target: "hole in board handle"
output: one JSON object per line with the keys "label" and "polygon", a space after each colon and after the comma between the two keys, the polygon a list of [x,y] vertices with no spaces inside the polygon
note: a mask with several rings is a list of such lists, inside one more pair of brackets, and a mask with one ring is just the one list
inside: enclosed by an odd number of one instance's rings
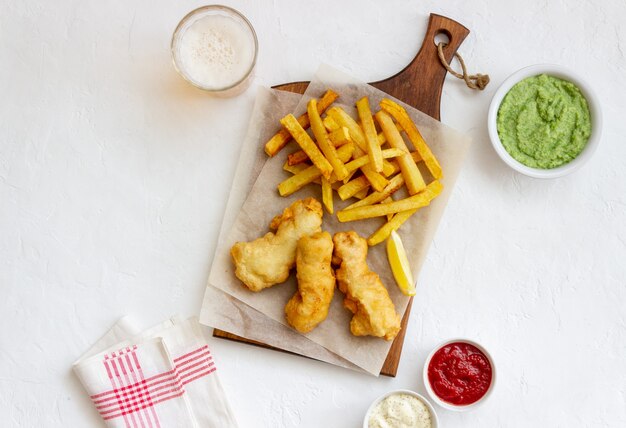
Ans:
{"label": "hole in board handle", "polygon": [[434,42],[435,46],[436,46],[440,45],[438,44],[443,42],[444,46],[449,44],[451,39],[451,34],[446,30],[438,30],[434,37]]}

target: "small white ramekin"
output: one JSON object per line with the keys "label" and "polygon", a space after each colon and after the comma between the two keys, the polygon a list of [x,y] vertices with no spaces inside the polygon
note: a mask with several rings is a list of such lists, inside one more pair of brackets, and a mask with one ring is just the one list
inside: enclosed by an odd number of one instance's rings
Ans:
{"label": "small white ramekin", "polygon": [[369,424],[369,418],[372,411],[381,401],[390,396],[396,394],[405,394],[410,395],[417,398],[424,403],[429,410],[431,415],[432,428],[440,428],[437,415],[434,408],[430,402],[426,398],[419,394],[413,391],[409,390],[395,390],[381,396],[375,400],[370,406],[366,412],[363,424],[363,428],[368,428]]}
{"label": "small white ramekin", "polygon": [[[491,395],[496,383],[496,367],[493,359],[491,355],[483,346],[472,340],[461,338],[456,338],[442,343],[433,349],[426,359],[423,371],[423,379],[427,393],[434,402],[445,409],[460,412],[472,410],[484,403],[489,397]],[[457,343],[457,342],[470,344],[479,349],[487,358],[491,366],[492,372],[492,378],[491,383],[486,393],[477,401],[473,403],[465,405],[457,405],[444,401],[436,395],[431,386],[428,377],[428,367],[432,358],[437,351],[443,347],[452,343]]]}
{"label": "small white ramekin", "polygon": [[[488,131],[491,142],[496,152],[505,163],[516,171],[531,177],[544,179],[561,177],[575,171],[591,158],[600,142],[602,127],[602,116],[600,103],[592,89],[582,78],[575,73],[559,65],[547,64],[540,64],[523,68],[514,73],[504,81],[493,96],[488,113]],[[515,84],[528,77],[536,76],[541,74],[548,75],[572,82],[579,88],[586,99],[590,110],[592,128],[590,137],[583,151],[574,159],[568,163],[553,169],[542,169],[529,167],[514,159],[506,150],[500,140],[497,129],[497,117],[499,108],[504,97]]]}

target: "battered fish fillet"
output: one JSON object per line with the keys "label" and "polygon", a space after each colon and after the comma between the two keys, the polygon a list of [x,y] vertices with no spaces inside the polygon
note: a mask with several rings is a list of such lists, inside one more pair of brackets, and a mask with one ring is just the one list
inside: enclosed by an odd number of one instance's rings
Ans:
{"label": "battered fish fillet", "polygon": [[392,340],[401,329],[401,321],[387,290],[376,273],[371,271],[367,265],[367,258],[368,246],[366,240],[362,238],[354,231],[336,233],[333,238],[334,246],[334,261],[341,265],[336,273],[339,288],[346,296],[344,300],[344,306],[354,314],[350,326],[352,334],[356,336],[370,335]]}
{"label": "battered fish fillet", "polygon": [[286,319],[291,326],[301,333],[307,333],[311,331],[327,317],[330,304],[334,295],[335,279],[331,263],[333,248],[333,243],[329,232],[320,232],[312,235],[303,237],[298,241],[296,253],[296,267],[298,286],[298,290],[285,306]]}
{"label": "battered fish fillet", "polygon": [[320,202],[313,198],[308,198],[303,200],[298,200],[284,210],[282,214],[272,219],[271,228],[276,229],[276,233],[271,232],[262,237],[251,242],[237,242],[231,249],[231,255],[236,266],[235,275],[252,291],[257,292],[287,280],[290,270],[295,264],[296,248],[298,240],[302,237],[321,231],[322,216],[323,214]]}

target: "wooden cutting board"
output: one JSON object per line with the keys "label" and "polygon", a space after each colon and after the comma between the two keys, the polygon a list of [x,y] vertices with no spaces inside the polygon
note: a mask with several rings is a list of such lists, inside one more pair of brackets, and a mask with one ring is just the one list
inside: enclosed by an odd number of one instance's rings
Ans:
{"label": "wooden cutting board", "polygon": [[[457,50],[469,33],[469,30],[457,22],[441,15],[431,14],[421,48],[413,60],[400,72],[386,79],[370,84],[440,121],[440,101],[444,82],[447,72],[440,62],[435,41],[436,36],[442,34],[448,37],[448,44],[442,49],[449,64]],[[380,374],[392,377],[396,376],[400,360],[412,303],[412,297],[402,320],[402,329],[395,339],[384,364]],[[213,336],[287,352],[284,350],[238,336],[215,328]],[[303,81],[278,85],[273,88],[301,94],[305,92],[309,82]]]}

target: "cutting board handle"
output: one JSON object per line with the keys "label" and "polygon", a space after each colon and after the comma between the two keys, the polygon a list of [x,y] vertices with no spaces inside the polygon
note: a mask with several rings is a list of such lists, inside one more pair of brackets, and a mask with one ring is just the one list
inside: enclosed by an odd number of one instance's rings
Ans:
{"label": "cutting board handle", "polygon": [[415,57],[405,68],[395,75],[383,80],[371,84],[440,121],[440,102],[443,86],[447,71],[440,62],[435,41],[435,37],[440,34],[447,36],[448,40],[447,45],[443,48],[444,56],[449,63],[464,40],[470,32],[467,28],[452,19],[436,14],[430,14],[429,22],[421,48]]}

